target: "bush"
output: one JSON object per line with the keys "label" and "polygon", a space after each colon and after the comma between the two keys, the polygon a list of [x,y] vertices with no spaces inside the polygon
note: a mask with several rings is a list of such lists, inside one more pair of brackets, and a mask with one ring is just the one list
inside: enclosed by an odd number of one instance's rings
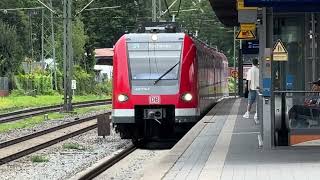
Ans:
{"label": "bush", "polygon": [[88,73],[78,66],[75,66],[74,71],[74,78],[77,82],[77,88],[75,92],[75,94],[80,95],[94,94],[99,95],[110,95],[112,91],[112,84],[110,80],[105,81],[100,83],[97,83],[95,80],[95,76],[94,74],[90,74]]}
{"label": "bush", "polygon": [[[63,95],[63,74],[57,69],[57,91],[53,90],[53,81],[52,83],[54,77],[49,72],[43,71],[39,71],[29,74],[19,74],[14,77],[14,90],[10,93],[15,96],[28,95],[55,95],[59,93]],[[86,95],[90,94],[101,95],[110,95],[112,91],[112,85],[111,80],[107,80],[104,82],[98,83],[95,81],[95,77],[94,73],[90,74],[88,73],[79,66],[74,66],[73,79],[77,81],[77,86],[75,91],[75,95]]]}
{"label": "bush", "polygon": [[232,77],[228,77],[228,83],[229,93],[235,93],[236,91],[237,79]]}
{"label": "bush", "polygon": [[25,95],[25,91],[20,89],[14,89],[16,90],[12,90],[10,94],[12,96],[24,96]]}
{"label": "bush", "polygon": [[95,94],[100,95],[111,95],[112,91],[112,84],[110,80],[107,80],[107,81],[96,84],[95,90]]}
{"label": "bush", "polygon": [[89,74],[80,67],[79,66],[75,66],[74,71],[73,77],[77,82],[77,87],[76,91],[75,91],[77,95],[83,95],[90,94],[94,94],[94,88],[96,84],[94,77],[94,75],[90,74]]}
{"label": "bush", "polygon": [[14,81],[15,89],[14,93],[18,95],[22,95],[20,94],[27,95],[51,95],[55,94],[52,83],[52,76],[46,72],[44,71],[40,71],[29,74],[19,74],[14,77]]}

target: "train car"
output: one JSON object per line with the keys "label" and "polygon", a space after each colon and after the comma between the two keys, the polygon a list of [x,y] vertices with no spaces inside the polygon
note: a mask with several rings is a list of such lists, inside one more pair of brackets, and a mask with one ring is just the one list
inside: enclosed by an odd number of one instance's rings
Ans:
{"label": "train car", "polygon": [[171,137],[176,132],[177,128],[195,124],[203,113],[221,98],[226,95],[227,78],[226,75],[227,60],[224,55],[200,42],[196,40],[184,33],[168,33],[155,30],[145,33],[132,33],[123,35],[115,45],[114,49],[113,70],[113,86],[112,121],[116,131],[120,133],[122,139],[130,138],[137,142],[139,139],[166,138]]}

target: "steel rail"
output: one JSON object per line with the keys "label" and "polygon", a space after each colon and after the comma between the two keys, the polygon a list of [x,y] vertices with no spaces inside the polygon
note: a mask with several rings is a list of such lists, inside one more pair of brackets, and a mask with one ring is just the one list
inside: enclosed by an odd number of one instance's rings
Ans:
{"label": "steel rail", "polygon": [[[97,127],[97,123],[94,124],[81,129],[56,138],[43,143],[26,149],[10,155],[2,158],[0,160],[0,165],[4,164],[30,154],[37,151],[45,148],[70,138],[86,132],[96,128]],[[97,116],[102,114],[98,114],[98,115],[96,115],[84,118],[68,123],[48,129],[32,134],[8,141],[5,142],[0,144],[0,149],[17,144],[21,142],[36,138],[49,133],[62,129],[75,125],[90,121],[97,118]],[[105,114],[110,114],[110,112],[108,113],[102,113]]]}
{"label": "steel rail", "polygon": [[57,126],[47,129],[34,133],[27,135],[11,140],[10,140],[0,143],[0,149],[6,147],[31,139],[41,136],[45,134],[46,134],[59,130],[68,127],[78,124],[94,119],[96,119],[96,117],[102,114],[110,114],[110,111],[109,113],[105,113],[97,114],[96,115],[85,118],[83,118],[70,122]]}
{"label": "steel rail", "polygon": [[109,159],[96,167],[92,170],[85,174],[81,177],[80,176],[79,180],[88,180],[92,179],[96,177],[114,165],[137,149],[133,144],[122,151],[118,154]]}
{"label": "steel rail", "polygon": [[[40,115],[52,112],[58,112],[62,109],[62,105],[55,105],[51,106],[48,106],[33,108],[15,111],[13,112],[2,114],[0,114],[0,124],[3,123],[20,120],[24,118],[32,117],[33,116]],[[91,101],[79,102],[73,103],[73,106],[77,108],[80,108],[94,106],[107,105],[112,103],[112,101],[111,99],[107,99],[105,100],[95,100]]]}

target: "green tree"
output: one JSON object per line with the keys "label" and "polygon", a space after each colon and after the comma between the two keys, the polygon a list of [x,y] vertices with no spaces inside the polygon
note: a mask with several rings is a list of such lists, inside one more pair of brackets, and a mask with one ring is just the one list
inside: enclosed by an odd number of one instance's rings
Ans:
{"label": "green tree", "polygon": [[88,39],[88,37],[85,33],[84,25],[80,18],[76,18],[73,22],[73,28],[72,26],[73,33],[72,40],[73,44],[74,58],[75,63],[78,64],[84,68],[86,67],[85,65],[84,58],[85,50],[84,48],[86,43]]}
{"label": "green tree", "polygon": [[1,21],[0,22],[0,76],[8,76],[17,71],[21,64],[23,55],[21,46],[18,40],[18,37],[16,32],[16,28],[5,23]]}
{"label": "green tree", "polygon": [[[74,63],[77,64],[81,65],[81,67],[85,67],[85,55],[85,45],[88,40],[88,36],[85,34],[84,25],[82,21],[81,21],[79,17],[77,17],[73,20],[72,25],[72,37],[73,57]],[[57,29],[55,46],[56,50],[56,56],[59,66],[60,69],[62,69],[63,65],[63,27],[59,26],[59,28]]]}
{"label": "green tree", "polygon": [[[89,38],[85,46],[86,53],[87,55],[85,64],[87,65],[89,70],[92,69],[95,63],[94,54],[94,49],[99,48],[109,47],[113,47],[116,42],[125,32],[129,32],[135,29],[139,13],[144,11],[144,9],[141,9],[139,5],[143,3],[143,1],[136,1],[137,5],[134,1],[123,0],[115,1],[95,0],[88,8],[97,8],[115,6],[120,6],[120,8],[110,9],[100,9],[89,11],[84,11],[81,14],[81,18],[85,26],[85,30]],[[79,9],[89,2],[85,0],[80,0],[77,5]]]}
{"label": "green tree", "polygon": [[113,1],[97,0],[89,7],[101,7],[120,6],[120,8],[110,9],[101,9],[89,11],[84,11],[82,14],[82,19],[85,25],[87,33],[90,39],[88,43],[93,45],[95,47],[112,47],[117,40],[127,31],[130,31],[135,28],[137,19],[138,11],[138,6],[134,5],[134,1],[120,0],[116,2]]}
{"label": "green tree", "polygon": [[[17,34],[18,34],[17,39],[19,41],[23,48],[21,50],[24,54],[29,55],[31,54],[30,47],[30,32],[29,19],[27,14],[28,12],[23,11],[19,10],[15,10],[13,11],[0,11],[0,20],[10,25],[15,27]],[[14,0],[16,1],[8,0],[1,0],[0,3],[0,7],[3,9],[7,9],[20,7],[24,7],[23,4],[23,0]]]}
{"label": "green tree", "polygon": [[[229,60],[229,65],[233,64],[233,29],[224,27],[219,21],[211,7],[209,1],[181,1],[180,8],[181,11],[178,14],[179,4],[179,0],[178,0],[166,14],[162,17],[162,21],[163,20],[171,21],[171,15],[176,14],[176,20],[182,27],[185,31],[194,34],[198,31],[198,39],[202,40],[212,47],[216,47],[226,55]],[[173,0],[166,0],[169,6],[171,4],[175,1]],[[150,1],[148,6],[151,6]],[[166,9],[165,5],[163,9]]]}

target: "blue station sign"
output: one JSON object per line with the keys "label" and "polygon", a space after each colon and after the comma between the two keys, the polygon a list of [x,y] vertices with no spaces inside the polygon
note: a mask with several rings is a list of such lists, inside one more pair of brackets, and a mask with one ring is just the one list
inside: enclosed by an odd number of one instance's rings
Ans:
{"label": "blue station sign", "polygon": [[320,12],[320,0],[244,0],[244,5],[250,7],[271,7],[276,11],[289,11],[308,12]]}

